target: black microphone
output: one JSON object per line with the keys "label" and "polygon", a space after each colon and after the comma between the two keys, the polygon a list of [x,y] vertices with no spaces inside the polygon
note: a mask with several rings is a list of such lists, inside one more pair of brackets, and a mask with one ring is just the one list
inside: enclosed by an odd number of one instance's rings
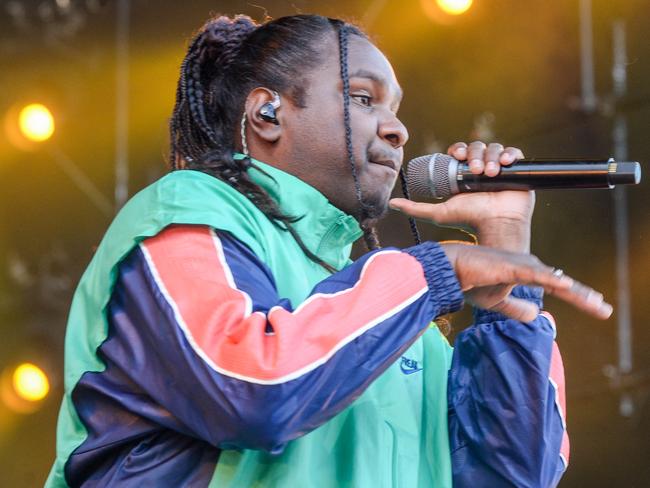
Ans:
{"label": "black microphone", "polygon": [[460,162],[446,154],[436,153],[431,155],[421,156],[410,161],[407,170],[407,180],[410,193],[425,197],[446,198],[459,193],[470,192],[485,192],[509,190],[583,189],[590,188],[611,189],[617,184],[639,184],[641,177],[641,168],[638,162],[617,162],[611,158],[606,160],[566,159],[522,159],[508,166],[501,166],[499,174],[491,178],[484,174],[476,175],[470,172],[468,162]]}

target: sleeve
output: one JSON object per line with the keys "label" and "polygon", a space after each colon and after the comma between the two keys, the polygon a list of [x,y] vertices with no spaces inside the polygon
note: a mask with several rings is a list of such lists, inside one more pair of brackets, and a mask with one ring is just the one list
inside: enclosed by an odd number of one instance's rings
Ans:
{"label": "sleeve", "polygon": [[[449,429],[452,458],[453,482],[455,487],[476,486],[476,480],[481,480],[481,486],[500,487],[551,487],[557,485],[568,464],[569,456],[569,440],[566,429],[565,389],[562,360],[555,340],[556,332],[554,321],[550,314],[543,312],[532,323],[522,323],[485,310],[475,310],[475,325],[459,334],[456,340],[448,384],[449,408]],[[542,308],[542,290],[517,286],[513,291],[514,296],[534,300]]]}
{"label": "sleeve", "polygon": [[129,374],[155,403],[168,411],[181,424],[184,431],[220,448],[248,448],[279,452],[288,441],[313,430],[347,406],[424,332],[433,317],[456,310],[462,305],[462,294],[449,261],[436,243],[426,243],[404,251],[385,249],[370,253],[316,285],[307,299],[296,307],[279,296],[271,272],[243,243],[226,233],[201,226],[172,226],[141,244],[121,265],[109,316],[114,334],[130,345],[109,359]]}

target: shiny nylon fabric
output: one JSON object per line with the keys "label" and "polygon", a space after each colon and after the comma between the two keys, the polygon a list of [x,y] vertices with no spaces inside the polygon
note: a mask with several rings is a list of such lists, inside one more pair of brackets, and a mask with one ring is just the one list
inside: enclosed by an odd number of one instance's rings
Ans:
{"label": "shiny nylon fabric", "polygon": [[[436,329],[431,329],[404,354],[424,368],[417,374],[405,375],[396,362],[349,407],[333,419],[311,433],[289,444],[281,455],[272,455],[258,451],[222,451],[211,486],[340,486],[347,483],[356,486],[434,486],[452,486],[447,428],[446,375],[451,359],[451,348]],[[243,196],[217,179],[196,171],[178,171],[168,175],[136,195],[122,210],[111,225],[83,277],[74,296],[66,337],[66,363],[65,394],[60,412],[57,436],[57,458],[46,486],[65,486],[64,471],[66,460],[87,435],[69,395],[85,371],[103,371],[104,366],[95,352],[107,335],[108,326],[104,310],[110,298],[119,262],[142,240],[155,235],[170,224],[202,224],[229,232],[247,245],[272,271],[280,294],[297,303],[302,302],[313,286],[328,274],[306,257],[289,234],[279,230]],[[273,179],[253,170],[252,177],[277,200],[285,213],[304,217],[295,224],[306,245],[323,259],[340,270],[348,262],[351,243],[361,235],[356,221],[330,205],[322,195],[298,179],[256,161]]]}

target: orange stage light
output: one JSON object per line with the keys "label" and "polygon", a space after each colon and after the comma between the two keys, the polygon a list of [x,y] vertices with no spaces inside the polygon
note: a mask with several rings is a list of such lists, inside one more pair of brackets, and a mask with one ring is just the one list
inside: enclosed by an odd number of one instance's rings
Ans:
{"label": "orange stage light", "polygon": [[49,392],[50,387],[48,378],[42,370],[36,365],[29,363],[23,363],[17,367],[14,371],[12,379],[13,386],[18,396],[25,400],[34,402],[39,401],[45,398]]}
{"label": "orange stage light", "polygon": [[453,24],[461,15],[466,13],[471,7],[473,3],[473,0],[420,0],[420,5],[425,14],[433,21],[438,24]]}
{"label": "orange stage light", "polygon": [[38,142],[42,142],[50,138],[54,132],[55,126],[53,117],[47,106],[37,103],[33,103],[24,107],[20,112],[18,121],[20,130],[24,137],[32,141]]}
{"label": "orange stage light", "polygon": [[474,0],[436,0],[436,2],[440,8],[446,13],[452,15],[459,15],[465,13],[471,6]]}
{"label": "orange stage light", "polygon": [[39,367],[32,363],[26,362],[20,364],[14,368],[10,367],[6,368],[0,377],[0,397],[5,405],[10,409],[19,413],[30,413],[39,408],[42,402],[47,396],[50,390],[50,382],[44,371]]}

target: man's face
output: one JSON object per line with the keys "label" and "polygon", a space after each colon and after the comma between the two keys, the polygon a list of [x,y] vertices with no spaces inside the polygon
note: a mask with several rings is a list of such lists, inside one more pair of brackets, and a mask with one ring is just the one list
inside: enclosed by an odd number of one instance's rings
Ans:
{"label": "man's face", "polygon": [[[348,65],[350,84],[350,118],[354,159],[364,202],[369,209],[362,217],[376,218],[383,214],[403,160],[403,146],[408,138],[407,130],[396,116],[402,94],[391,65],[383,54],[372,44],[359,36],[351,35],[349,39]],[[321,191],[333,205],[352,215],[359,215],[359,207],[346,146],[343,111],[343,89],[340,71],[338,40],[332,35],[323,45],[323,63],[307,75],[305,108],[292,107],[286,134],[290,146],[288,158],[289,171]]]}

